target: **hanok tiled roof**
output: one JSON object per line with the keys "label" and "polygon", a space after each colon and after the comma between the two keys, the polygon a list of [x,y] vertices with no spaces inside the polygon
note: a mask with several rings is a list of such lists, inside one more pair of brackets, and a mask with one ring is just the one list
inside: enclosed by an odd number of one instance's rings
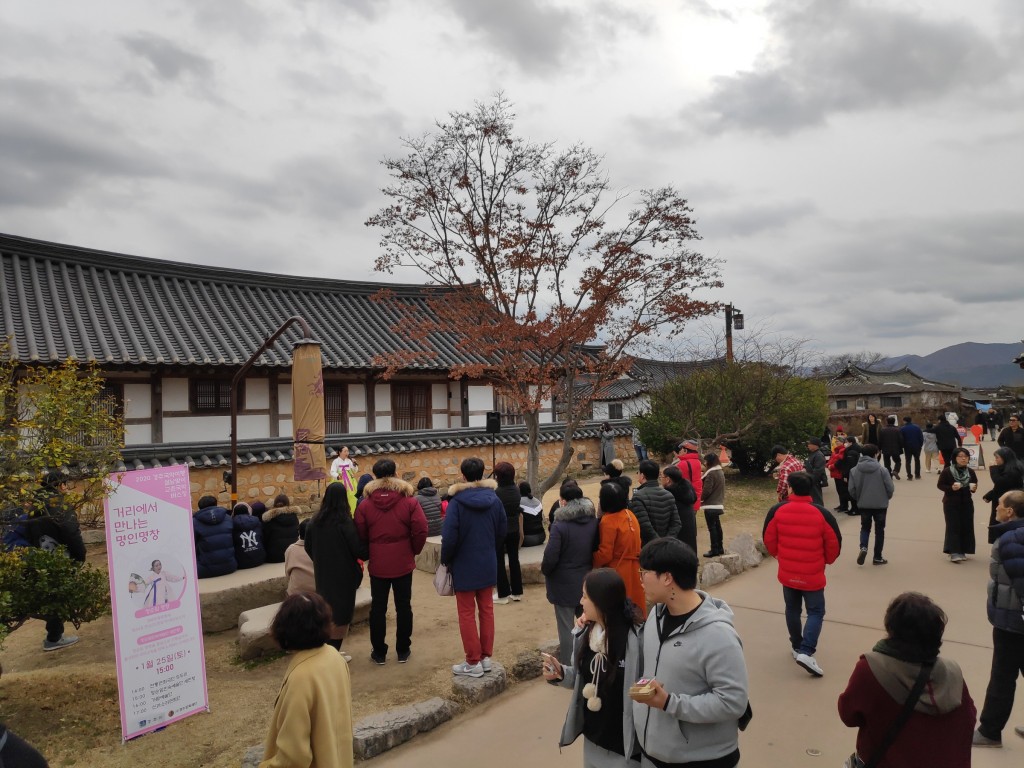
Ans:
{"label": "hanok tiled roof", "polygon": [[[397,301],[419,314],[429,315],[428,295],[441,289],[428,286],[346,281],[269,274],[136,257],[0,234],[0,297],[2,337],[12,337],[12,355],[20,361],[51,363],[72,357],[108,365],[172,364],[176,365],[239,366],[291,315],[303,316],[321,344],[325,369],[370,369],[377,355],[418,349],[392,328],[402,321],[394,306]],[[431,370],[448,369],[458,364],[486,362],[453,334],[438,334],[432,338],[437,355],[407,368]],[[302,335],[294,325],[257,362],[262,367],[290,366],[292,346]],[[392,292],[393,298],[383,304],[370,298],[384,288]]]}
{"label": "hanok tiled roof", "polygon": [[[605,384],[600,389],[594,399],[601,401],[627,400],[660,387],[674,379],[684,377],[694,372],[722,363],[721,359],[682,362],[662,361],[640,358],[634,358],[633,364],[625,376]],[[581,384],[580,388],[585,388],[587,384]]]}
{"label": "hanok tiled roof", "polygon": [[[401,454],[430,450],[478,447],[483,451],[491,446],[491,435],[481,429],[477,431],[465,430],[435,430],[356,434],[328,438],[328,460],[336,456],[334,448],[342,444],[348,447],[353,458]],[[230,442],[195,444],[164,444],[130,447],[122,450],[123,466],[117,467],[118,471],[184,464],[199,468],[230,468],[231,461]],[[238,444],[239,466],[293,460],[293,442],[289,439],[241,440]],[[493,442],[499,445],[518,445],[527,443],[526,428],[504,426]],[[540,427],[540,443],[561,442],[565,434],[565,424],[548,424]],[[595,423],[577,428],[573,439],[600,438],[600,425]],[[631,435],[632,427],[624,423],[616,423],[611,427],[617,436]]]}
{"label": "hanok tiled roof", "polygon": [[935,391],[940,392],[960,392],[960,386],[941,382],[933,382],[920,376],[907,367],[891,370],[870,370],[851,365],[828,381],[827,390],[830,395],[853,395],[886,393]]}

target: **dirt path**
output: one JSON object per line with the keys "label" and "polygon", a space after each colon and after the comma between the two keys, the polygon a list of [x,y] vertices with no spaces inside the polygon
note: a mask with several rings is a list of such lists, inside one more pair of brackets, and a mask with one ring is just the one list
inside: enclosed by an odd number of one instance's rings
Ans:
{"label": "dirt path", "polygon": [[[111,621],[107,618],[82,627],[80,643],[61,652],[45,654],[40,650],[44,632],[42,622],[34,620],[10,636],[0,657],[5,672],[0,680],[0,719],[43,751],[53,766],[108,766],[112,768],[132,768],[142,765],[237,767],[245,748],[261,742],[287,661],[286,657],[251,665],[238,664],[235,630],[204,636],[211,710],[126,744],[121,745]],[[415,572],[413,583],[414,632],[411,661],[401,666],[392,659],[382,668],[370,662],[367,625],[356,626],[344,647],[352,656],[354,718],[449,692],[451,678],[450,665],[462,659],[454,601],[436,596],[429,573]],[[526,585],[523,602],[496,607],[496,658],[510,667],[519,653],[556,638],[553,612],[545,597],[543,585]],[[773,482],[760,480],[731,483],[726,520],[726,540],[744,529],[758,535],[765,510],[773,497]],[[105,563],[105,552],[100,545],[90,549],[90,561]],[[588,496],[596,500],[597,478],[583,484]],[[702,519],[698,521],[701,548],[708,543]],[[389,638],[393,644],[394,612],[389,612]],[[558,494],[553,490],[544,497],[546,509]]]}

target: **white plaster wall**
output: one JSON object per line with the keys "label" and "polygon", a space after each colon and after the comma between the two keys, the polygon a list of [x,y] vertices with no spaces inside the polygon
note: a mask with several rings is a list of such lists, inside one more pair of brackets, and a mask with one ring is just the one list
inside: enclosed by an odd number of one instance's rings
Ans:
{"label": "white plaster wall", "polygon": [[468,388],[468,407],[470,411],[492,411],[494,408],[494,394],[492,385],[470,385]]}
{"label": "white plaster wall", "polygon": [[269,398],[269,380],[265,378],[254,378],[245,380],[245,394],[244,405],[247,410],[260,410],[269,409],[270,405]]}
{"label": "white plaster wall", "polygon": [[189,410],[189,394],[188,379],[184,378],[165,378],[161,382],[163,409],[165,411],[185,411]]}
{"label": "white plaster wall", "polygon": [[152,442],[152,429],[150,424],[132,424],[130,425],[125,425],[125,446],[148,444]]}
{"label": "white plaster wall", "polygon": [[281,437],[293,437],[292,426],[292,422],[291,418],[283,418],[279,420],[279,433]]}
{"label": "white plaster wall", "polygon": [[358,416],[349,416],[349,431],[354,434],[365,433],[367,430],[367,421],[366,417]]}
{"label": "white plaster wall", "polygon": [[[448,387],[446,383],[436,383],[431,386],[432,398],[432,428],[437,429],[447,429],[449,426],[448,407]],[[445,411],[441,414],[437,411]]]}
{"label": "white plaster wall", "polygon": [[390,384],[376,384],[374,388],[375,398],[375,410],[378,412],[386,412],[390,413],[391,409],[391,389]]}
{"label": "white plaster wall", "polygon": [[592,404],[593,420],[600,421],[607,420],[609,411],[607,401],[594,401]]}
{"label": "white plaster wall", "polygon": [[280,415],[290,415],[292,408],[291,384],[278,384],[278,410]]}
{"label": "white plaster wall", "polygon": [[[165,442],[189,442],[196,443],[225,441],[230,439],[230,417],[226,415],[209,416],[168,417],[163,420],[163,434]],[[238,420],[238,439],[268,438],[269,434],[269,417],[265,415],[239,415]],[[290,420],[287,429],[291,429]]]}
{"label": "white plaster wall", "polygon": [[151,388],[149,382],[145,383],[124,383],[124,418],[151,418]]}
{"label": "white plaster wall", "polygon": [[349,384],[347,388],[348,408],[350,413],[353,411],[366,411],[366,406],[365,387],[361,384]]}
{"label": "white plaster wall", "polygon": [[646,395],[640,395],[625,402],[623,410],[625,418],[632,418],[636,416],[648,413],[650,409],[649,397]]}

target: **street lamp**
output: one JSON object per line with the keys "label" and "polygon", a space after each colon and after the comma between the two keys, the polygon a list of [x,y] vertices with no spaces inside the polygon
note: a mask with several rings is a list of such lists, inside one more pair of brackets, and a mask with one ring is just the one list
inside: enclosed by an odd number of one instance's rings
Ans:
{"label": "street lamp", "polygon": [[726,332],[726,362],[731,364],[734,360],[732,334],[733,328],[740,330],[744,330],[744,314],[731,304],[727,304],[725,308]]}

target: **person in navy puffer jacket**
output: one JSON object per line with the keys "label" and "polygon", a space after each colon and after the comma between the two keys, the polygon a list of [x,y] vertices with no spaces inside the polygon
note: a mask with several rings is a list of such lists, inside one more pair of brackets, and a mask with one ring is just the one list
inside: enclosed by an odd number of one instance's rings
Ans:
{"label": "person in navy puffer jacket", "polygon": [[[1001,734],[1012,713],[1017,678],[1024,666],[1024,491],[1015,490],[1004,493],[997,508],[997,524],[993,527],[997,537],[992,549],[987,606],[988,618],[993,628],[993,659],[984,703],[979,719],[979,726],[974,736],[974,746],[997,747],[1001,745]],[[1017,726],[1014,731],[1024,737],[1024,726]]]}
{"label": "person in navy puffer jacket", "polygon": [[228,511],[218,505],[215,497],[207,495],[199,499],[198,510],[193,516],[193,522],[198,578],[215,577],[233,573],[237,568],[232,538],[232,520]]}
{"label": "person in navy puffer jacket", "polygon": [[235,557],[239,569],[246,569],[260,566],[266,562],[266,554],[263,542],[262,522],[253,514],[250,506],[244,502],[235,505],[233,510],[232,527],[232,538]]}

